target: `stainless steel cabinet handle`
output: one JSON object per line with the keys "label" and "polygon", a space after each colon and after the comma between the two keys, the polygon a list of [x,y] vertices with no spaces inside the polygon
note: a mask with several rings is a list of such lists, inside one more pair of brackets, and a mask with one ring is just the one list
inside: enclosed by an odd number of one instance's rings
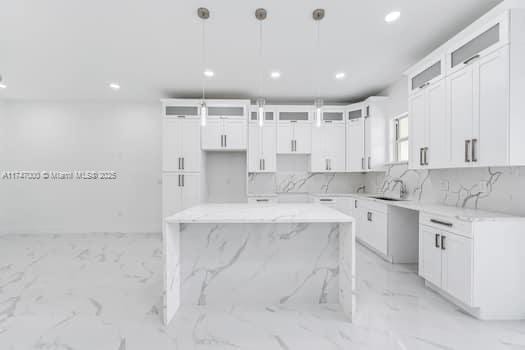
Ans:
{"label": "stainless steel cabinet handle", "polygon": [[420,148],[420,155],[419,153],[420,157],[420,164],[422,167],[423,163],[423,148]]}
{"label": "stainless steel cabinet handle", "polygon": [[463,62],[464,65],[467,65],[472,62],[478,59],[479,57],[480,59],[480,55],[478,54],[468,59]]}
{"label": "stainless steel cabinet handle", "polygon": [[465,140],[465,162],[470,162],[470,145],[471,141],[469,140]]}
{"label": "stainless steel cabinet handle", "polygon": [[364,171],[365,167],[365,159],[366,158],[362,157],[361,166],[362,164],[362,168]]}
{"label": "stainless steel cabinet handle", "polygon": [[265,165],[265,159],[262,159],[263,170],[266,170]]}
{"label": "stainless steel cabinet handle", "polygon": [[182,157],[182,170],[186,169],[185,168],[185,163],[184,165],[185,161],[185,159],[186,158]]}
{"label": "stainless steel cabinet handle", "polygon": [[446,236],[443,236],[442,234],[441,239],[441,249],[444,250],[446,249],[445,244],[445,242]]}
{"label": "stainless steel cabinet handle", "polygon": [[357,200],[354,200],[354,206],[357,210]]}
{"label": "stainless steel cabinet handle", "polygon": [[368,159],[368,169],[371,169],[371,156],[369,156]]}
{"label": "stainless steel cabinet handle", "polygon": [[178,175],[178,186],[181,187],[181,175]]}
{"label": "stainless steel cabinet handle", "polygon": [[476,139],[472,139],[472,162],[476,162],[478,161],[477,156],[477,146],[478,140]]}
{"label": "stainless steel cabinet handle", "polygon": [[291,140],[291,152],[293,152],[294,151],[293,146],[293,140]]}
{"label": "stainless steel cabinet handle", "polygon": [[259,170],[262,170],[262,159],[260,159],[259,164]]}
{"label": "stainless steel cabinet handle", "polygon": [[269,202],[269,200],[267,199],[256,199],[256,202]]}
{"label": "stainless steel cabinet handle", "polygon": [[440,236],[439,234],[435,234],[435,246],[436,248],[440,248],[439,242]]}
{"label": "stainless steel cabinet handle", "polygon": [[221,149],[224,145],[223,138],[223,135],[220,135],[221,139]]}
{"label": "stainless steel cabinet handle", "polygon": [[441,225],[449,227],[452,227],[453,225],[452,223],[439,220],[435,219],[430,219],[430,222]]}
{"label": "stainless steel cabinet handle", "polygon": [[294,140],[294,151],[297,152],[297,140]]}
{"label": "stainless steel cabinet handle", "polygon": [[227,146],[227,135],[224,135],[224,144],[226,148]]}
{"label": "stainless steel cabinet handle", "polygon": [[320,201],[323,202],[333,202],[333,199],[327,198],[321,198]]}
{"label": "stainless steel cabinet handle", "polygon": [[424,156],[424,165],[428,165],[428,149],[430,148],[426,147],[425,146],[423,154]]}
{"label": "stainless steel cabinet handle", "polygon": [[419,89],[423,89],[429,85],[430,85],[430,82],[427,82],[419,86]]}
{"label": "stainless steel cabinet handle", "polygon": [[179,156],[178,161],[178,168],[180,171],[181,167],[181,159]]}
{"label": "stainless steel cabinet handle", "polygon": [[367,214],[367,220],[371,222],[372,220],[372,214],[373,213],[369,212]]}

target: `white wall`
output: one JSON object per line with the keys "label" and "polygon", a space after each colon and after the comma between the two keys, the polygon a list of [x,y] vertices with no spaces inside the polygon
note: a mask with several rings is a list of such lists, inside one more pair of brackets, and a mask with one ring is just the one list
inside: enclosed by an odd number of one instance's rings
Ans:
{"label": "white wall", "polygon": [[391,85],[386,89],[378,95],[385,96],[390,97],[386,104],[386,115],[389,119],[400,115],[408,111],[408,81],[406,77],[403,77]]}
{"label": "white wall", "polygon": [[24,102],[4,101],[0,106],[0,172],[21,170],[36,171],[112,170],[117,172],[117,180],[12,180],[0,179],[0,233],[65,233],[88,232],[161,232],[161,117],[159,103],[121,103],[117,104],[84,102]]}

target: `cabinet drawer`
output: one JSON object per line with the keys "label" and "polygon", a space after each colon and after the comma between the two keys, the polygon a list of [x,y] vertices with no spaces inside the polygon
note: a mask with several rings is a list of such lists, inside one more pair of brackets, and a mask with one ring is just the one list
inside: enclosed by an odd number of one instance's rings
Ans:
{"label": "cabinet drawer", "polygon": [[419,217],[420,225],[424,225],[428,227],[434,228],[438,230],[443,230],[451,232],[470,238],[472,237],[472,223],[459,220],[456,218],[440,215],[430,214],[432,213],[421,212]]}
{"label": "cabinet drawer", "polygon": [[374,201],[370,200],[363,199],[360,201],[361,207],[366,208],[363,210],[369,210],[378,212],[386,214],[388,209],[388,205]]}

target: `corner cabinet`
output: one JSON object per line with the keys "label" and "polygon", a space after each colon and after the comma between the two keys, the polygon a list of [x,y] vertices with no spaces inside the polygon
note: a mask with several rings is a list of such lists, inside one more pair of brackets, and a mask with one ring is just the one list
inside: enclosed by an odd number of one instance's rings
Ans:
{"label": "corner cabinet", "polygon": [[331,107],[323,109],[321,123],[319,126],[315,125],[312,128],[312,147],[310,163],[310,168],[311,172],[345,172],[346,168],[345,137],[346,139],[345,114],[345,110],[343,107],[339,108],[335,107]]}
{"label": "corner cabinet", "polygon": [[275,118],[275,111],[265,108],[265,114],[263,124],[259,123],[257,111],[255,111],[256,107],[252,107],[248,129],[248,172],[253,173],[270,173],[276,171],[276,153],[277,141],[276,136],[277,132]]}
{"label": "corner cabinet", "polygon": [[278,110],[277,133],[277,153],[282,154],[310,154],[312,145],[312,127],[311,123],[312,117],[312,107],[308,106],[281,106]]}
{"label": "corner cabinet", "polygon": [[201,127],[201,144],[202,150],[209,151],[233,151],[246,150],[247,146],[247,121],[248,105],[236,106],[213,106],[208,106],[208,117],[206,121],[206,125]]}

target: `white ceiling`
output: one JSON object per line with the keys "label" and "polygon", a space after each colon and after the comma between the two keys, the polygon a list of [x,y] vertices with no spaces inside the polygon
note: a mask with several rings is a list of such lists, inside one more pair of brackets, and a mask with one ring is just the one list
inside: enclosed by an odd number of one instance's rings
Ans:
{"label": "white ceiling", "polygon": [[[211,19],[207,21],[208,65],[217,75],[207,82],[208,97],[256,98],[258,94],[258,23],[254,17],[254,10],[263,5],[268,11],[268,19],[264,22],[265,44],[265,79],[262,86],[263,95],[270,101],[306,101],[315,96],[317,83],[326,101],[347,102],[378,92],[400,77],[404,70],[501,1],[499,0],[368,0],[364,1],[322,0],[267,0],[263,1],[231,0],[99,0],[83,1],[61,0],[0,0],[0,72],[9,88],[0,90],[0,98],[29,99],[122,99],[155,100],[166,97],[200,97],[202,71],[200,51],[201,25],[195,10],[202,5],[211,10]],[[317,63],[315,48],[315,25],[310,13],[317,7],[326,8],[326,16],[321,25],[322,48],[321,63]],[[402,11],[401,19],[395,24],[384,23],[384,15],[394,9]],[[282,72],[282,79],[275,81],[270,79],[267,74],[273,68]],[[123,88],[117,93],[106,86],[111,81],[118,81]],[[345,71],[348,77],[342,81],[334,80],[336,71]],[[314,79],[318,65],[321,71],[319,80]]]}

